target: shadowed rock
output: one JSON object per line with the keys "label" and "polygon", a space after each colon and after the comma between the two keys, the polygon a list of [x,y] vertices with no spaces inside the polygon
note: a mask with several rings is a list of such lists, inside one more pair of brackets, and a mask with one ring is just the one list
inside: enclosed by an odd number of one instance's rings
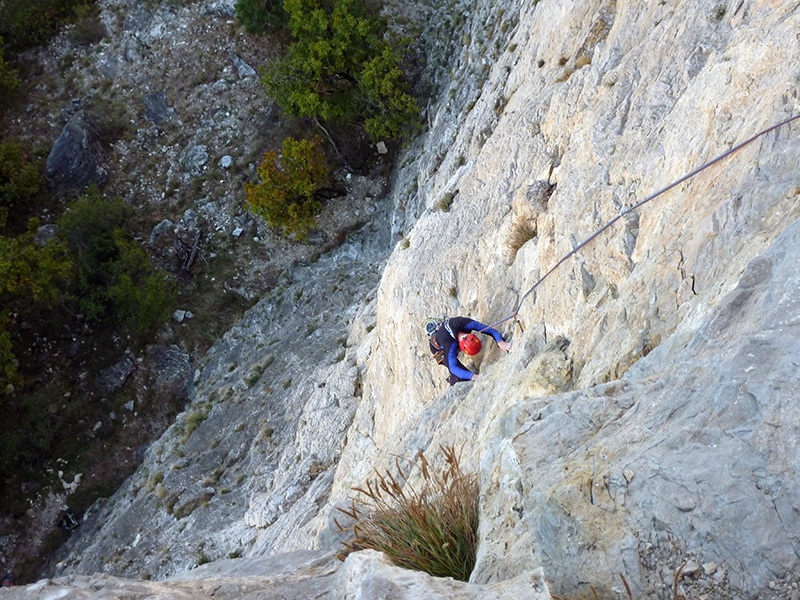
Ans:
{"label": "shadowed rock", "polygon": [[166,93],[163,91],[148,93],[142,97],[142,101],[145,106],[145,117],[152,122],[157,125],[170,121],[175,117],[175,109],[167,104]]}
{"label": "shadowed rock", "polygon": [[91,129],[88,125],[85,113],[81,110],[71,117],[55,142],[46,162],[45,174],[58,189],[83,188],[90,184],[102,185],[106,180],[107,174],[101,163],[102,154],[97,141],[92,134]]}

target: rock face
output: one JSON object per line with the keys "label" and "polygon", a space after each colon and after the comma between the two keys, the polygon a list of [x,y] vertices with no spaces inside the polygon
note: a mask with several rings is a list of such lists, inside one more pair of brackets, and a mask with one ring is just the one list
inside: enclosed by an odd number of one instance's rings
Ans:
{"label": "rock face", "polygon": [[377,598],[388,600],[517,600],[522,597],[531,600],[546,600],[550,597],[539,572],[491,585],[470,585],[450,579],[434,578],[424,573],[405,570],[392,565],[378,552],[366,551],[347,560],[342,569],[332,554],[316,551],[301,551],[274,557],[258,557],[246,559],[223,560],[171,578],[163,582],[133,581],[100,574],[93,576],[71,576],[54,581],[44,580],[21,589],[8,590],[6,597],[22,600],[53,598],[68,600],[95,598],[123,597],[130,600],[183,600],[228,599],[279,600],[290,598],[373,600]]}
{"label": "rock face", "polygon": [[145,117],[156,125],[172,120],[175,115],[175,111],[173,107],[168,104],[165,92],[161,91],[145,94],[142,98],[142,102],[145,107]]}
{"label": "rock face", "polygon": [[371,225],[339,249],[287,278],[212,349],[195,375],[192,406],[150,451],[142,468],[116,495],[87,515],[52,574],[108,574],[163,579],[209,560],[314,549],[334,551],[333,508],[376,469],[445,443],[463,449],[463,464],[481,473],[481,546],[471,585],[449,590],[441,581],[414,593],[418,575],[384,566],[372,553],[352,555],[338,571],[330,597],[504,597],[493,586],[518,586],[510,597],[592,597],[590,585],[603,597],[663,598],[791,597],[800,571],[799,381],[797,328],[800,323],[799,122],[776,129],[630,214],[563,264],[518,309],[522,330],[508,320],[497,326],[514,344],[505,356],[489,341],[476,362],[481,378],[447,389],[444,370],[431,360],[422,326],[425,317],[466,314],[490,323],[512,316],[523,293],[564,256],[615,215],[756,133],[799,112],[800,13],[795,2],[759,0],[741,3],[544,0],[528,3],[478,1],[460,25],[464,46],[453,60],[453,80],[428,111],[430,130],[401,162],[390,199],[392,214],[378,210]]}
{"label": "rock face", "polygon": [[106,178],[106,173],[102,163],[102,154],[89,126],[84,111],[80,110],[70,117],[59,136],[56,140],[47,159],[45,174],[55,186],[65,189],[82,188],[89,184],[102,184]]}

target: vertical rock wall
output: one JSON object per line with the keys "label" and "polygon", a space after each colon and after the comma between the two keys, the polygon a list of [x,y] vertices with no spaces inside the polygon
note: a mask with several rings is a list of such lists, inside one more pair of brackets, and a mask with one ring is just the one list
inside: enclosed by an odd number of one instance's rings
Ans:
{"label": "vertical rock wall", "polygon": [[[488,323],[509,315],[522,293],[560,258],[618,213],[797,109],[796,45],[784,43],[796,37],[797,15],[790,3],[731,5],[679,1],[655,5],[623,2],[576,3],[543,1],[523,8],[518,26],[471,109],[459,122],[458,132],[436,172],[420,171],[419,198],[428,208],[392,256],[379,289],[377,337],[364,386],[375,403],[374,439],[379,446],[446,386],[430,361],[421,325],[426,317],[467,313]],[[539,349],[559,335],[571,341],[572,386],[583,387],[614,380],[682,326],[692,332],[733,285],[749,260],[799,214],[794,167],[796,124],[764,137],[625,218],[557,270],[520,309],[525,334],[503,325],[519,347]],[[448,102],[444,99],[434,120],[445,118]],[[530,238],[517,249],[520,234]]]}
{"label": "vertical rock wall", "polygon": [[[608,597],[625,596],[619,572],[637,597],[673,597],[675,580],[688,597],[741,598],[798,584],[798,441],[797,308],[800,127],[794,123],[765,136],[626,217],[555,271],[519,311],[524,331],[507,321],[498,326],[515,344],[505,356],[490,341],[476,361],[480,380],[447,388],[444,370],[431,361],[421,323],[428,317],[465,314],[490,323],[508,316],[526,290],[557,261],[615,215],[771,124],[799,112],[800,8],[788,1],[621,0],[510,2],[477,1],[450,14],[463,16],[450,85],[426,112],[431,131],[401,159],[392,192],[391,234],[399,239],[372,296],[382,253],[362,241],[326,258],[262,302],[213,350],[199,375],[193,410],[212,406],[193,437],[175,428],[150,452],[147,464],[100,514],[95,536],[87,535],[60,567],[66,572],[97,568],[131,574],[144,569],[159,577],[226,553],[265,554],[311,547],[336,549],[331,510],[376,469],[445,443],[462,448],[464,465],[481,472],[481,548],[473,582],[521,581],[535,571],[563,598],[589,594],[590,584]],[[297,352],[297,339],[312,339],[314,352]],[[302,310],[302,290],[314,290],[315,300]],[[327,330],[334,309],[347,317]],[[694,566],[687,578],[676,576],[683,563]]]}
{"label": "vertical rock wall", "polygon": [[[416,201],[427,208],[390,259],[379,287],[377,327],[364,378],[364,396],[339,467],[332,498],[343,496],[377,465],[389,466],[395,453],[407,456],[442,443],[463,446],[467,461],[482,472],[485,503],[482,558],[474,578],[480,582],[514,575],[529,565],[543,565],[556,594],[575,595],[593,585],[620,590],[619,571],[627,575],[638,593],[668,593],[682,560],[724,561],[715,581],[735,595],[762,589],[771,578],[789,577],[797,563],[797,538],[779,517],[788,509],[768,510],[758,497],[765,471],[778,479],[785,493],[776,504],[799,507],[787,486],[797,486],[796,472],[761,446],[744,455],[738,445],[718,445],[717,438],[762,436],[776,410],[783,415],[774,426],[790,431],[797,411],[785,412],[782,393],[744,392],[749,377],[721,356],[691,374],[671,365],[701,360],[686,345],[736,346],[749,336],[768,336],[758,317],[713,341],[700,334],[726,310],[730,320],[750,318],[725,308],[745,271],[800,215],[797,172],[800,127],[795,122],[763,137],[624,218],[553,273],[519,310],[524,332],[505,322],[499,328],[515,342],[511,355],[503,356],[490,342],[480,359],[481,379],[448,392],[443,370],[431,361],[421,325],[425,317],[466,314],[490,323],[510,315],[522,293],[567,253],[617,214],[763,129],[800,112],[798,81],[800,13],[790,2],[542,2],[521,6],[518,23],[473,103],[456,116],[449,113],[447,95],[438,106],[424,152],[436,154],[435,167],[421,160]],[[762,527],[781,547],[752,560],[744,555]],[[765,513],[738,534],[728,527],[746,517],[732,506],[746,498],[752,511]],[[711,416],[740,408],[743,394],[759,407],[737,415],[735,430]],[[634,478],[635,500],[625,501],[627,465],[643,461],[650,466]],[[620,399],[603,400],[632,384],[612,382],[627,378],[656,378]],[[763,357],[766,379],[784,380],[786,364]],[[631,405],[647,413],[656,423],[617,422]],[[710,437],[706,446],[690,436],[691,457],[683,453],[685,428]],[[700,507],[698,499],[717,487],[731,497]],[[793,456],[796,444],[782,434],[773,442]],[[672,483],[648,487],[642,479],[663,476]],[[677,417],[688,400],[696,407],[687,421]],[[664,448],[653,451],[655,431],[664,432]],[[592,490],[598,484],[606,490],[606,506]],[[788,237],[773,252],[790,251]],[[600,390],[551,397],[570,390]],[[549,427],[535,425],[548,413]],[[664,473],[681,472],[674,481]]]}

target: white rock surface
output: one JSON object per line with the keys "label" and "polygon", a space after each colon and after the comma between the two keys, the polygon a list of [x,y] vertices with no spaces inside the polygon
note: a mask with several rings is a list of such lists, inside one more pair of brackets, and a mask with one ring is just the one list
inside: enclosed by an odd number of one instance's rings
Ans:
{"label": "white rock surface", "polygon": [[[346,596],[368,598],[372,584],[387,597],[531,598],[547,587],[560,597],[590,597],[590,583],[602,597],[625,597],[628,584],[635,598],[672,597],[674,576],[685,561],[717,568],[679,582],[686,598],[746,598],[774,588],[789,594],[800,570],[799,378],[797,366],[800,283],[800,124],[787,125],[705,170],[621,221],[556,270],[519,309],[524,332],[506,322],[498,326],[515,344],[507,357],[487,342],[477,382],[446,388],[443,369],[431,361],[421,323],[429,316],[466,314],[489,323],[510,315],[524,292],[559,259],[617,214],[763,129],[799,112],[800,12],[796,2],[768,0],[728,3],[703,1],[551,0],[527,3],[478,1],[470,11],[450,86],[428,112],[431,132],[409,152],[392,190],[393,213],[373,221],[391,228],[396,246],[385,264],[386,231],[378,227],[287,279],[214,347],[195,378],[194,401],[186,415],[150,451],[141,470],[81,527],[55,573],[171,576],[207,559],[314,549],[335,550],[338,539],[330,526],[332,509],[377,468],[390,468],[396,458],[450,444],[463,449],[463,463],[481,473],[481,545],[471,587],[435,581],[387,566],[374,554],[354,555],[335,575]],[[207,417],[185,438],[194,413]],[[518,233],[525,229],[531,237],[520,247]]]}

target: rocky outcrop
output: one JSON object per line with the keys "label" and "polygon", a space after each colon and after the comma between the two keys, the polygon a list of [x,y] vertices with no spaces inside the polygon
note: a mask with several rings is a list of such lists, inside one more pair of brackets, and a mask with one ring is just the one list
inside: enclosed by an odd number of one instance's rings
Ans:
{"label": "rocky outcrop", "polygon": [[[386,256],[379,249],[387,247],[388,230],[377,226],[366,228],[333,253],[280,278],[277,288],[249,311],[241,322],[221,339],[194,375],[190,407],[160,440],[149,448],[142,469],[116,494],[128,504],[122,512],[116,500],[98,503],[89,513],[57,570],[61,572],[105,572],[162,578],[211,559],[267,552],[279,545],[286,551],[309,548],[314,542],[308,533],[300,537],[297,523],[310,520],[327,501],[335,468],[362,392],[363,340],[369,337],[374,326],[374,292]],[[182,540],[180,549],[172,545],[175,537]]]}
{"label": "rocky outcrop", "polygon": [[[441,369],[430,358],[421,322],[428,316],[465,314],[493,323],[511,315],[525,291],[565,255],[615,215],[768,126],[800,111],[796,72],[800,15],[795,2],[732,3],[541,0],[536,3],[475,3],[454,63],[452,84],[428,110],[430,132],[403,160],[393,186],[391,218],[377,208],[373,228],[286,279],[211,350],[195,376],[192,406],[149,452],[143,467],[114,497],[89,515],[53,574],[105,572],[162,579],[209,560],[336,547],[331,511],[377,468],[391,468],[396,458],[450,443],[462,449],[464,465],[481,473],[481,544],[467,597],[501,597],[491,586],[524,586],[515,596],[591,597],[591,586],[603,597],[632,597],[743,598],[772,595],[791,598],[800,566],[797,391],[799,192],[796,173],[800,152],[796,122],[763,137],[628,216],[556,270],[518,310],[523,330],[509,320],[497,325],[514,343],[508,356],[489,343],[476,362],[481,378],[448,389]],[[375,555],[358,553],[336,575],[349,579],[348,597],[367,597],[374,582],[403,597],[425,576],[381,567]],[[429,588],[444,597],[459,597],[447,581]],[[486,64],[486,49],[507,38]],[[402,236],[387,261],[383,248]]]}
{"label": "rocky outcrop", "polygon": [[539,572],[491,585],[470,585],[450,579],[435,578],[423,573],[410,571],[393,566],[379,553],[367,551],[349,558],[343,566],[329,553],[300,551],[284,555],[218,561],[160,582],[126,580],[106,575],[84,576],[71,576],[55,580],[44,580],[21,589],[7,590],[6,597],[18,600],[37,600],[41,598],[72,600],[106,597],[122,597],[132,600],[203,600],[213,598],[219,600],[279,600],[287,598],[312,598],[330,600],[372,600],[379,598],[391,600],[517,600],[523,597],[530,600],[549,600],[550,596]]}
{"label": "rocky outcrop", "polygon": [[71,116],[56,140],[47,159],[45,173],[53,185],[62,190],[81,189],[90,184],[101,184],[105,182],[107,175],[103,162],[102,152],[83,109]]}
{"label": "rocky outcrop", "polygon": [[[795,433],[800,415],[790,389],[798,383],[794,365],[797,348],[795,325],[800,317],[795,296],[800,284],[796,250],[800,235],[800,221],[783,232],[768,249],[750,262],[734,290],[728,293],[685,345],[664,344],[641,360],[621,380],[558,396],[521,400],[487,428],[492,456],[486,456],[484,479],[507,485],[516,510],[503,510],[510,499],[503,494],[489,500],[484,513],[503,515],[483,523],[487,541],[475,573],[478,580],[493,579],[499,569],[505,578],[530,567],[524,560],[513,567],[507,551],[493,550],[502,538],[496,531],[507,528],[519,549],[533,549],[549,578],[563,590],[578,590],[582,581],[604,582],[610,574],[625,573],[638,597],[657,597],[670,589],[683,562],[715,565],[716,580],[692,591],[707,594],[724,580],[732,590],[761,591],[782,577],[795,577],[799,545],[795,471],[791,464],[800,446]],[[498,465],[515,465],[507,471],[498,470]]]}
{"label": "rocky outcrop", "polygon": [[175,110],[168,102],[164,91],[146,93],[142,98],[142,102],[145,107],[145,117],[150,121],[156,125],[160,125],[175,118]]}

